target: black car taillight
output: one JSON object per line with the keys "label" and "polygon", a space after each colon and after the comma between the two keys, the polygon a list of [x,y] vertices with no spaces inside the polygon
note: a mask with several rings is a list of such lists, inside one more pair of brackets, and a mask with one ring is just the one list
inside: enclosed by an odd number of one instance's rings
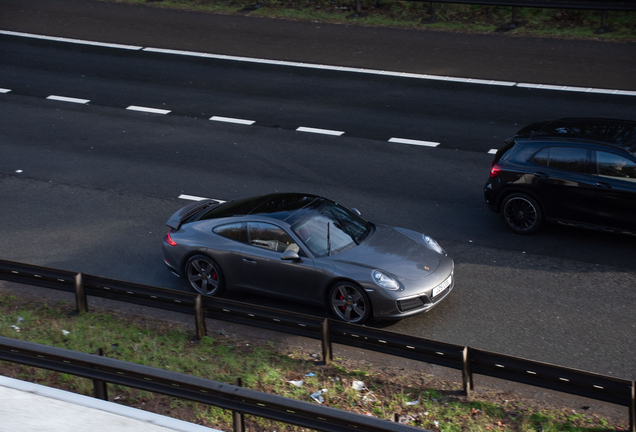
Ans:
{"label": "black car taillight", "polygon": [[500,173],[502,169],[502,164],[498,163],[495,163],[493,160],[490,171],[490,177],[493,178],[497,177]]}

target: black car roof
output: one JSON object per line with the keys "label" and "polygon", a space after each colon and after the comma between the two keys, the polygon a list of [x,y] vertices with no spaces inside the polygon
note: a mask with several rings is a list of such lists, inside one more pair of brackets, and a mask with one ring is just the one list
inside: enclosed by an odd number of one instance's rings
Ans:
{"label": "black car roof", "polygon": [[273,218],[284,221],[297,211],[308,206],[313,203],[324,199],[314,195],[297,193],[275,193],[266,195],[228,202],[217,207],[207,212],[198,219],[200,220],[213,219],[243,215],[264,216]]}
{"label": "black car roof", "polygon": [[565,118],[556,120],[534,123],[523,128],[515,136],[520,138],[539,139],[551,138],[581,140],[610,145],[622,149],[632,154],[636,155],[636,122],[628,120],[600,119],[595,118]]}
{"label": "black car roof", "polygon": [[263,201],[248,214],[270,217],[284,221],[297,211],[306,207],[317,201],[323,201],[324,199],[314,195],[295,193],[282,193],[276,194],[268,195],[266,200]]}

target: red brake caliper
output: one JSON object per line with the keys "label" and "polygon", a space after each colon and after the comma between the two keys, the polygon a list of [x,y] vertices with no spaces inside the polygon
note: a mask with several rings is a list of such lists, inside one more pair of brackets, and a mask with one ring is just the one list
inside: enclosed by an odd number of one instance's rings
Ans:
{"label": "red brake caliper", "polygon": [[[342,305],[344,306],[341,306],[341,308],[343,312],[346,311],[346,305]],[[340,300],[344,300],[344,295],[343,297],[342,293],[340,293],[340,297],[339,298]]]}

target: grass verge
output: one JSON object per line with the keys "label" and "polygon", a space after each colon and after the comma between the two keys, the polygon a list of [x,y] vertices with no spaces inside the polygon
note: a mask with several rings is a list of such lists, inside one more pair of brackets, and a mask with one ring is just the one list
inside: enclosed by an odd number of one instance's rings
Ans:
{"label": "grass verge", "polygon": [[[625,425],[617,424],[593,414],[557,408],[541,409],[500,394],[483,392],[468,400],[462,396],[460,384],[439,381],[428,375],[411,371],[397,371],[378,370],[371,365],[339,358],[328,366],[320,365],[314,355],[298,352],[278,353],[272,344],[242,340],[219,331],[212,337],[206,337],[197,344],[190,343],[189,330],[175,323],[154,321],[102,312],[93,312],[70,317],[73,307],[66,302],[38,304],[9,296],[0,300],[0,335],[17,339],[89,353],[102,348],[108,357],[233,384],[236,377],[241,377],[246,388],[315,403],[310,394],[321,391],[322,403],[335,408],[390,419],[397,412],[404,423],[439,432],[472,431],[517,431],[528,432],[625,430]],[[222,430],[232,430],[232,413],[218,408],[110,384],[109,400]],[[0,374],[92,396],[92,381],[61,373],[0,361]],[[246,415],[247,431],[290,431],[304,429]],[[356,390],[352,384],[356,381],[364,382],[365,390]],[[289,381],[302,381],[299,388]]]}
{"label": "grass verge", "polygon": [[518,8],[515,22],[512,27],[512,8],[508,7],[435,3],[434,16],[429,2],[422,2],[390,0],[361,0],[361,11],[356,13],[356,0],[103,0],[118,3],[140,4],[158,7],[226,14],[239,14],[252,16],[381,27],[392,27],[483,34],[505,33],[510,35],[602,40],[607,41],[636,41],[636,12],[609,11],[607,15],[607,25],[601,33],[601,12],[584,10],[533,8]]}

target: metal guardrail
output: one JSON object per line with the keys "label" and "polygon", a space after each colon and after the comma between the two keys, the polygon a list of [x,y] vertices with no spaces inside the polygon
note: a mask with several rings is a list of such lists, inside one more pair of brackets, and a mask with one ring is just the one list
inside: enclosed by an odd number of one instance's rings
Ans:
{"label": "metal guardrail", "polygon": [[0,337],[0,360],[4,360],[52,370],[104,382],[112,383],[211,405],[243,414],[247,414],[321,431],[332,432],[404,432],[423,431],[421,429],[374,417],[349,412],[308,402],[300,401],[244,388],[237,385],[233,385],[123,361],[4,337]]}
{"label": "metal guardrail", "polygon": [[194,315],[198,338],[206,334],[204,317],[262,328],[322,340],[323,361],[328,364],[332,359],[332,344],[336,343],[444,366],[462,371],[462,379],[466,395],[473,391],[473,374],[480,374],[604,401],[629,407],[630,432],[636,432],[636,382],[466,347],[353,324],[257,306],[219,298],[205,297],[192,293],[131,283],[78,273],[0,260],[0,279],[66,291],[75,292],[78,311],[87,311],[87,295],[122,301]]}
{"label": "metal guardrail", "polygon": [[[607,28],[607,11],[636,11],[636,0],[523,0],[437,0],[433,1],[427,0],[410,0],[425,3],[429,3],[430,22],[435,22],[437,18],[436,13],[436,4],[440,3],[453,4],[465,4],[491,6],[511,7],[511,17],[510,28],[514,28],[518,23],[518,9],[522,7],[525,8],[551,8],[566,9],[595,10],[601,12],[600,28],[596,32],[603,33]],[[356,0],[355,7],[356,15],[361,13],[361,0]],[[379,7],[381,0],[375,0],[375,8]]]}
{"label": "metal guardrail", "polygon": [[633,0],[618,1],[614,0],[435,0],[432,2],[429,0],[411,0],[435,3],[469,4],[501,6],[520,7],[545,8],[574,9],[597,10],[632,11],[636,10],[636,2]]}

